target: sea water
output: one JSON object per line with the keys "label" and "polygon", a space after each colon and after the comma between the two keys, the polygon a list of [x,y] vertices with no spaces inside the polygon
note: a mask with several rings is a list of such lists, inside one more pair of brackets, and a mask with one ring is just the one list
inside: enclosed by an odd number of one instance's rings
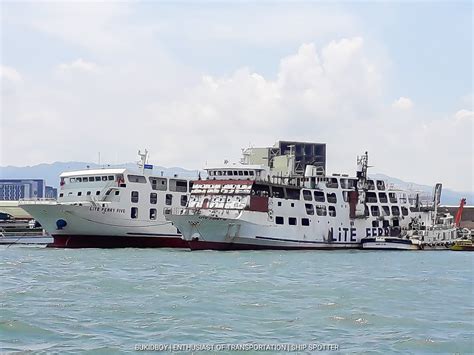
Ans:
{"label": "sea water", "polygon": [[[324,352],[359,353],[469,353],[474,351],[474,286],[473,273],[474,253],[443,251],[247,251],[227,252],[162,249],[55,249],[21,246],[2,247],[0,251],[0,349],[5,352],[66,353],[85,351],[92,353],[135,352],[139,350],[163,350],[165,345],[201,346],[212,353],[224,348],[242,354],[236,346],[252,344],[269,353],[285,353],[289,348],[276,348],[274,344],[287,344],[302,353],[318,352],[317,344],[328,346]],[[174,352],[187,349],[175,347]]]}

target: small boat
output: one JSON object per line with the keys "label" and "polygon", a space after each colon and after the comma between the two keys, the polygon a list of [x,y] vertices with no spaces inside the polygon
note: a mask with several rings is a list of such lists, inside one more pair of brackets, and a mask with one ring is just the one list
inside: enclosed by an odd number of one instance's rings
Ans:
{"label": "small boat", "polygon": [[456,240],[454,244],[450,249],[454,251],[474,251],[474,245],[472,240],[468,239],[458,239],[460,240]]}
{"label": "small boat", "polygon": [[421,245],[420,241],[416,239],[397,237],[383,236],[379,236],[381,237],[363,238],[361,241],[363,249],[392,250],[421,250]]}

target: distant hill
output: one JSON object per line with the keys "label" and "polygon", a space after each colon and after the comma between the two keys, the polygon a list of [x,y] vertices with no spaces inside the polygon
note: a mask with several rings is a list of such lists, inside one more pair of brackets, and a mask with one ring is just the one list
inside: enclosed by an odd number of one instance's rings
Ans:
{"label": "distant hill", "polygon": [[[118,165],[109,165],[101,166],[95,163],[79,162],[56,162],[49,164],[41,164],[32,166],[20,167],[8,166],[4,167],[0,167],[0,178],[6,179],[25,178],[34,178],[45,179],[48,186],[58,187],[60,173],[67,171],[115,167],[125,167],[132,170],[137,170],[137,163],[129,163]],[[384,180],[396,187],[422,192],[426,195],[432,194],[433,186],[424,185],[405,181],[382,174],[370,174],[372,178]],[[443,189],[442,194],[441,203],[445,205],[458,205],[461,198],[466,197],[468,205],[474,205],[474,192],[459,192],[448,189]],[[184,177],[197,178],[199,171],[195,170],[188,170],[177,167],[168,168],[159,166],[155,166],[153,170],[153,174],[158,175],[171,176],[177,175]]]}

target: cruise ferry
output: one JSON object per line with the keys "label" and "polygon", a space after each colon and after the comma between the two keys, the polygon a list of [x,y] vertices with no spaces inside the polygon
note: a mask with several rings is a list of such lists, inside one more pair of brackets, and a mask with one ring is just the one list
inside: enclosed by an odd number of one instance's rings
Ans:
{"label": "cruise ferry", "polygon": [[[441,185],[437,186],[435,198],[429,206],[423,206],[417,196],[410,195],[408,191],[392,188],[384,181],[368,178],[368,153],[358,158],[356,176],[339,174],[325,175],[325,146],[317,143],[289,142],[280,142],[271,148],[251,148],[245,151],[241,162],[206,168],[208,175],[206,179],[195,181],[186,207],[173,209],[173,213],[165,215],[182,233],[192,250],[207,249],[228,250],[241,249],[323,249],[362,248],[364,239],[391,237],[393,242],[410,238],[416,224],[420,232],[430,230],[436,218],[435,212],[441,192]],[[440,233],[420,233],[420,247],[448,245],[456,238],[456,228],[446,228]]]}
{"label": "cruise ferry", "polygon": [[139,152],[138,172],[122,168],[91,169],[61,173],[58,200],[28,200],[20,201],[20,206],[42,225],[45,230],[53,237],[54,242],[48,246],[68,248],[101,247],[105,248],[120,247],[187,247],[187,243],[182,239],[179,231],[170,222],[165,220],[164,215],[170,212],[172,208],[186,206],[193,182],[188,178],[157,176],[152,174],[152,165],[148,164],[148,152],[143,153]]}

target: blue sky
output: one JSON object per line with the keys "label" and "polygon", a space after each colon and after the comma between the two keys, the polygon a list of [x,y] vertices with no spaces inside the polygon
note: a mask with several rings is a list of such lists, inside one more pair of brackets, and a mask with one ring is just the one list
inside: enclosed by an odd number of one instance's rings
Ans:
{"label": "blue sky", "polygon": [[[433,183],[441,179],[454,189],[472,190],[473,77],[472,64],[473,2],[239,2],[232,2],[28,3],[1,2],[2,122],[2,164],[22,165],[61,160],[94,160],[98,151],[111,160],[133,160],[137,149],[146,145],[161,165],[200,168],[207,161],[221,161],[226,158],[237,159],[241,148],[247,145],[270,145],[278,139],[297,139],[327,142],[331,170],[352,172],[356,154],[368,149],[372,151],[377,171],[421,183]],[[44,126],[53,127],[57,137],[56,143],[44,146],[36,135]],[[10,137],[20,129],[29,142],[21,144]],[[435,157],[440,157],[447,169],[438,169]],[[467,174],[453,174],[461,165]],[[173,145],[178,140],[189,144]]]}

